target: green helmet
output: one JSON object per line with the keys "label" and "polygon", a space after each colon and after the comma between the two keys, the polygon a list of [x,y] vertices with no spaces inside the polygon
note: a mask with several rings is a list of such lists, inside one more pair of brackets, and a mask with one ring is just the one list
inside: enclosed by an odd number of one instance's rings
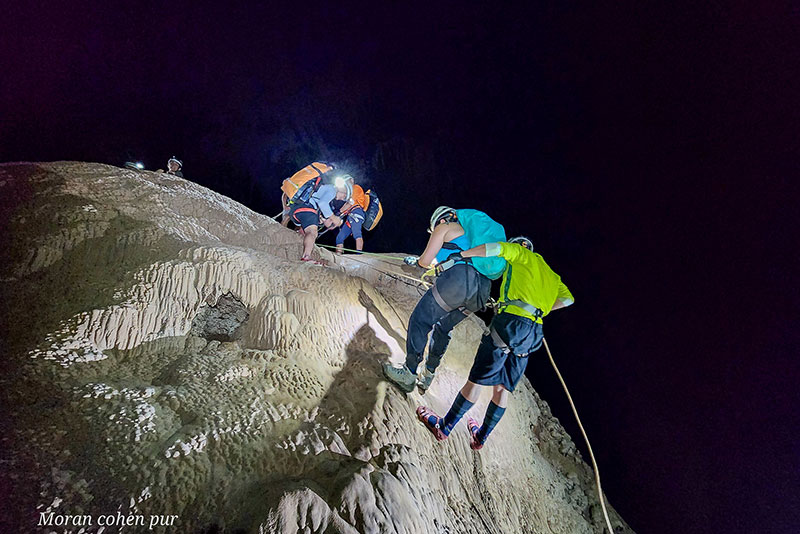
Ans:
{"label": "green helmet", "polygon": [[446,222],[450,222],[457,219],[456,210],[452,208],[445,206],[439,206],[433,213],[430,219],[429,233],[433,232],[439,221],[444,218]]}
{"label": "green helmet", "polygon": [[515,243],[520,245],[531,251],[534,250],[532,242],[529,238],[523,236],[519,236],[513,238],[509,240],[509,243]]}

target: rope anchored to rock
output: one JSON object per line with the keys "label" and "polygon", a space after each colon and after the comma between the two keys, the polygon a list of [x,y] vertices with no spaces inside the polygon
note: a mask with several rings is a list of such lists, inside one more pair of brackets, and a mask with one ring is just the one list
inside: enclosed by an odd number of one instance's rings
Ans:
{"label": "rope anchored to rock", "polygon": [[[427,290],[431,284],[422,279],[401,273],[385,271],[374,266],[364,261],[359,260],[351,256],[348,256],[347,260],[357,262],[388,277],[405,284],[420,289],[420,288]],[[416,283],[413,283],[402,279],[404,278],[412,281]]]}
{"label": "rope anchored to rock", "polygon": [[[392,263],[394,265],[398,265],[400,264],[395,264],[389,261],[388,260],[391,260],[402,263],[402,258],[385,254],[361,251],[342,247],[341,250],[358,254],[370,256],[378,258],[387,258],[389,259],[380,260],[388,263]],[[337,250],[337,247],[329,245],[323,244],[316,244],[318,246],[333,250]]]}

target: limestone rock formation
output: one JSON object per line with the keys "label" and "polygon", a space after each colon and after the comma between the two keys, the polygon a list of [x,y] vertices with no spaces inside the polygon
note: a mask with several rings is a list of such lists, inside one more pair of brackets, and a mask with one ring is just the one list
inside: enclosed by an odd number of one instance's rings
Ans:
{"label": "limestone rock formation", "polygon": [[[300,263],[301,241],[295,233],[225,197],[177,177],[92,163],[0,164],[0,228],[3,236],[2,287],[2,459],[6,493],[2,532],[114,532],[108,518],[158,518],[154,532],[365,533],[599,533],[604,531],[591,473],[564,430],[525,379],[487,448],[471,452],[463,422],[446,442],[436,443],[414,417],[414,409],[423,402],[444,412],[466,376],[483,329],[474,317],[458,326],[436,382],[423,399],[416,391],[407,397],[381,379],[380,363],[402,360],[406,322],[421,292],[397,268],[361,256],[336,258],[320,249],[330,268]],[[83,518],[82,526],[54,526],[66,518]],[[149,526],[135,523],[122,531],[145,532]],[[631,530],[613,513],[617,533]],[[481,418],[488,396],[473,409]]]}

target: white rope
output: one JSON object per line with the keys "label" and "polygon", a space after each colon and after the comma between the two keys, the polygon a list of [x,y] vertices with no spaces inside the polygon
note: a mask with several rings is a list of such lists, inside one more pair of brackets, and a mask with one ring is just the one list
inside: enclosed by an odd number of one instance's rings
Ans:
{"label": "white rope", "polygon": [[614,533],[608,514],[602,490],[599,471],[589,440],[587,435],[578,415],[576,407],[571,396],[564,380],[559,370],[556,365],[553,357],[545,338],[544,345],[549,357],[551,363],[561,383],[566,394],[577,422],[587,446],[593,466],[596,484],[599,498],[606,524],[610,534]]}

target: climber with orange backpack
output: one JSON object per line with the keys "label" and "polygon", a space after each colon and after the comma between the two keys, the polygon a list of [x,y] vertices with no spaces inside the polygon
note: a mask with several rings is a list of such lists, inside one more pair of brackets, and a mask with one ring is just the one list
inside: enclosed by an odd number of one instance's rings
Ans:
{"label": "climber with orange backpack", "polygon": [[321,185],[333,183],[335,178],[334,172],[335,168],[332,164],[320,162],[315,162],[308,165],[283,181],[281,186],[283,211],[281,213],[282,217],[281,224],[286,227],[291,219],[291,209],[301,202],[307,202],[312,193],[318,189]]}
{"label": "climber with orange backpack", "polygon": [[[342,218],[334,214],[331,204],[336,200],[348,202],[352,196],[352,178],[347,175],[336,177],[330,172],[334,167],[315,163],[284,181],[282,189],[289,200],[286,204],[288,211],[288,218],[298,226],[303,237],[303,252],[300,260],[314,262],[311,255],[321,225],[329,229],[341,226]],[[295,182],[287,183],[304,171],[309,168],[318,174],[315,178],[311,172]]]}
{"label": "climber with orange backpack", "polygon": [[362,187],[356,184],[352,183],[352,197],[349,202],[345,202],[335,210],[344,221],[336,237],[336,253],[340,255],[343,253],[344,243],[347,238],[352,235],[356,243],[356,251],[363,251],[364,242],[362,231],[362,227],[366,217],[366,212],[369,200]]}

